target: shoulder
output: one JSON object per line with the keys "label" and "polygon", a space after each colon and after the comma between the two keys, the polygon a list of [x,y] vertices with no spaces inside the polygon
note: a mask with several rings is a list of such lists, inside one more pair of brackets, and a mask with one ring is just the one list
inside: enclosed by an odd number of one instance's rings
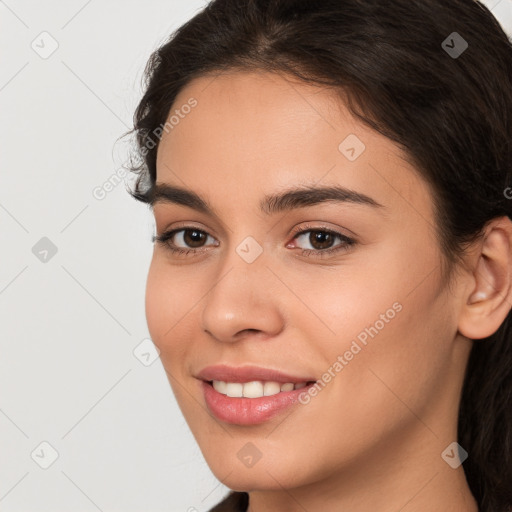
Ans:
{"label": "shoulder", "polygon": [[231,491],[225,499],[212,508],[211,508],[209,512],[245,512],[247,511],[249,496],[247,492],[241,492]]}

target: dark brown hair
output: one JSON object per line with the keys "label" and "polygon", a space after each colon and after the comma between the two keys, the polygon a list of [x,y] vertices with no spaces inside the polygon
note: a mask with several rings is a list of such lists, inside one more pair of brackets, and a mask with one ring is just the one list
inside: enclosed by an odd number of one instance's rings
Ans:
{"label": "dark brown hair", "polygon": [[[512,202],[504,191],[512,184],[512,44],[495,18],[481,2],[470,0],[287,0],[214,0],[171,35],[169,41],[152,54],[145,71],[145,93],[134,115],[135,151],[130,168],[138,175],[133,198],[149,203],[156,178],[156,159],[159,137],[178,93],[194,78],[229,70],[264,70],[293,75],[306,83],[332,88],[340,93],[355,116],[402,148],[431,188],[435,208],[439,243],[446,257],[448,278],[455,262],[460,261],[467,243],[477,239],[488,221],[499,216],[512,216]],[[510,313],[496,333],[485,339],[475,341],[466,372],[459,413],[458,441],[469,454],[463,466],[471,490],[482,512],[508,512],[512,506],[512,329]],[[449,48],[463,49],[463,40],[469,46],[458,55]]]}

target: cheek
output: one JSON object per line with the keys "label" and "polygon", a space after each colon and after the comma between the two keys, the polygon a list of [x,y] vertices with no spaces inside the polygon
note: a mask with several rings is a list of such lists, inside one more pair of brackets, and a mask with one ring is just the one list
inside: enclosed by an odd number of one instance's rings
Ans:
{"label": "cheek", "polygon": [[451,327],[453,312],[440,282],[438,253],[419,243],[403,246],[398,243],[382,244],[373,251],[368,250],[346,260],[346,265],[326,269],[316,268],[301,273],[295,272],[292,282],[292,272],[282,280],[294,283],[294,292],[308,306],[307,311],[300,302],[288,310],[298,331],[305,334],[325,365],[317,370],[327,372],[342,355],[347,363],[330,370],[340,376],[331,388],[339,390],[339,399],[346,403],[346,396],[365,397],[365,403],[372,402],[373,410],[379,410],[389,399],[396,400],[387,385],[412,401],[422,401],[435,384],[434,377],[442,372],[450,345]]}
{"label": "cheek", "polygon": [[[164,273],[160,271],[155,263],[155,259],[152,259],[146,282],[145,299],[145,313],[149,331],[153,342],[161,349],[161,343],[164,332],[164,323],[167,322],[165,311],[168,309],[165,303],[167,298],[164,292],[167,284]],[[170,293],[169,299],[172,297]]]}
{"label": "cheek", "polygon": [[[410,294],[411,287],[404,287],[398,279],[393,287],[385,288],[392,293],[382,294],[380,299],[373,299],[369,296],[366,304],[360,306],[362,310],[352,309],[353,318],[347,318],[350,335],[337,344],[337,352],[331,351],[331,361],[339,354],[347,354],[351,359],[341,372],[336,384],[332,389],[333,401],[344,404],[344,412],[340,417],[340,421],[357,418],[362,429],[361,437],[366,427],[368,436],[375,432],[375,426],[362,420],[370,411],[379,418],[381,432],[392,431],[410,421],[415,421],[411,409],[419,416],[433,402],[449,373],[449,349],[451,345],[451,312],[450,305],[444,296],[439,294],[440,284],[435,272]],[[391,313],[388,308],[394,303],[401,306]]]}
{"label": "cheek", "polygon": [[329,267],[314,265],[297,267],[282,267],[279,273],[283,282],[290,283],[294,297],[284,289],[278,295],[289,297],[282,304],[283,311],[290,316],[290,323],[300,327],[312,344],[321,344],[322,340],[328,341],[331,347],[342,344],[364,333],[365,328],[378,322],[379,331],[383,326],[381,315],[385,315],[385,320],[393,320],[397,315],[398,303],[404,300],[406,286],[403,282],[403,264],[394,253],[394,260],[380,248],[375,247],[375,250],[361,251],[348,256],[339,264]]}
{"label": "cheek", "polygon": [[145,311],[147,323],[151,338],[164,356],[169,349],[176,346],[180,339],[178,333],[187,315],[197,300],[194,300],[193,293],[190,286],[186,286],[180,279],[178,273],[171,270],[159,256],[154,256],[149,269],[146,285],[145,300]]}

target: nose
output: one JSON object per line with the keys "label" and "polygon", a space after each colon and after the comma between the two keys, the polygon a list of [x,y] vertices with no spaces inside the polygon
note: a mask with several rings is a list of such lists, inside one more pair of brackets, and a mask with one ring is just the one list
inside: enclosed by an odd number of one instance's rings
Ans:
{"label": "nose", "polygon": [[284,321],[278,298],[284,291],[279,289],[280,282],[267,267],[262,254],[255,262],[247,263],[240,258],[234,250],[232,255],[225,260],[222,271],[216,274],[215,282],[201,303],[203,307],[201,317],[202,327],[205,332],[218,341],[233,342],[246,338],[249,333],[253,333],[264,338],[277,335],[284,328]]}

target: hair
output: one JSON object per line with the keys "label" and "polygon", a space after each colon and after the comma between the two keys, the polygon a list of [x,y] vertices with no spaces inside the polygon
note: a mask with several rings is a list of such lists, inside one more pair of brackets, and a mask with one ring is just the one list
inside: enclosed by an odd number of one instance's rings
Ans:
{"label": "hair", "polygon": [[[144,94],[134,114],[135,152],[130,158],[130,170],[138,175],[132,197],[149,204],[156,179],[156,158],[159,139],[177,94],[195,78],[231,71],[265,71],[296,77],[305,83],[335,90],[356,118],[396,143],[430,187],[436,216],[436,235],[441,248],[447,278],[453,277],[454,263],[462,262],[468,244],[480,238],[488,221],[501,216],[512,217],[512,204],[505,191],[512,178],[512,44],[493,14],[478,0],[395,0],[391,2],[369,0],[215,0],[171,34],[170,38],[151,55],[144,72]],[[458,421],[458,441],[469,455],[463,466],[469,486],[482,512],[507,512],[512,509],[512,324],[510,312],[498,330],[490,337],[474,341],[464,378]],[[455,32],[469,44],[458,57],[444,48]]]}

